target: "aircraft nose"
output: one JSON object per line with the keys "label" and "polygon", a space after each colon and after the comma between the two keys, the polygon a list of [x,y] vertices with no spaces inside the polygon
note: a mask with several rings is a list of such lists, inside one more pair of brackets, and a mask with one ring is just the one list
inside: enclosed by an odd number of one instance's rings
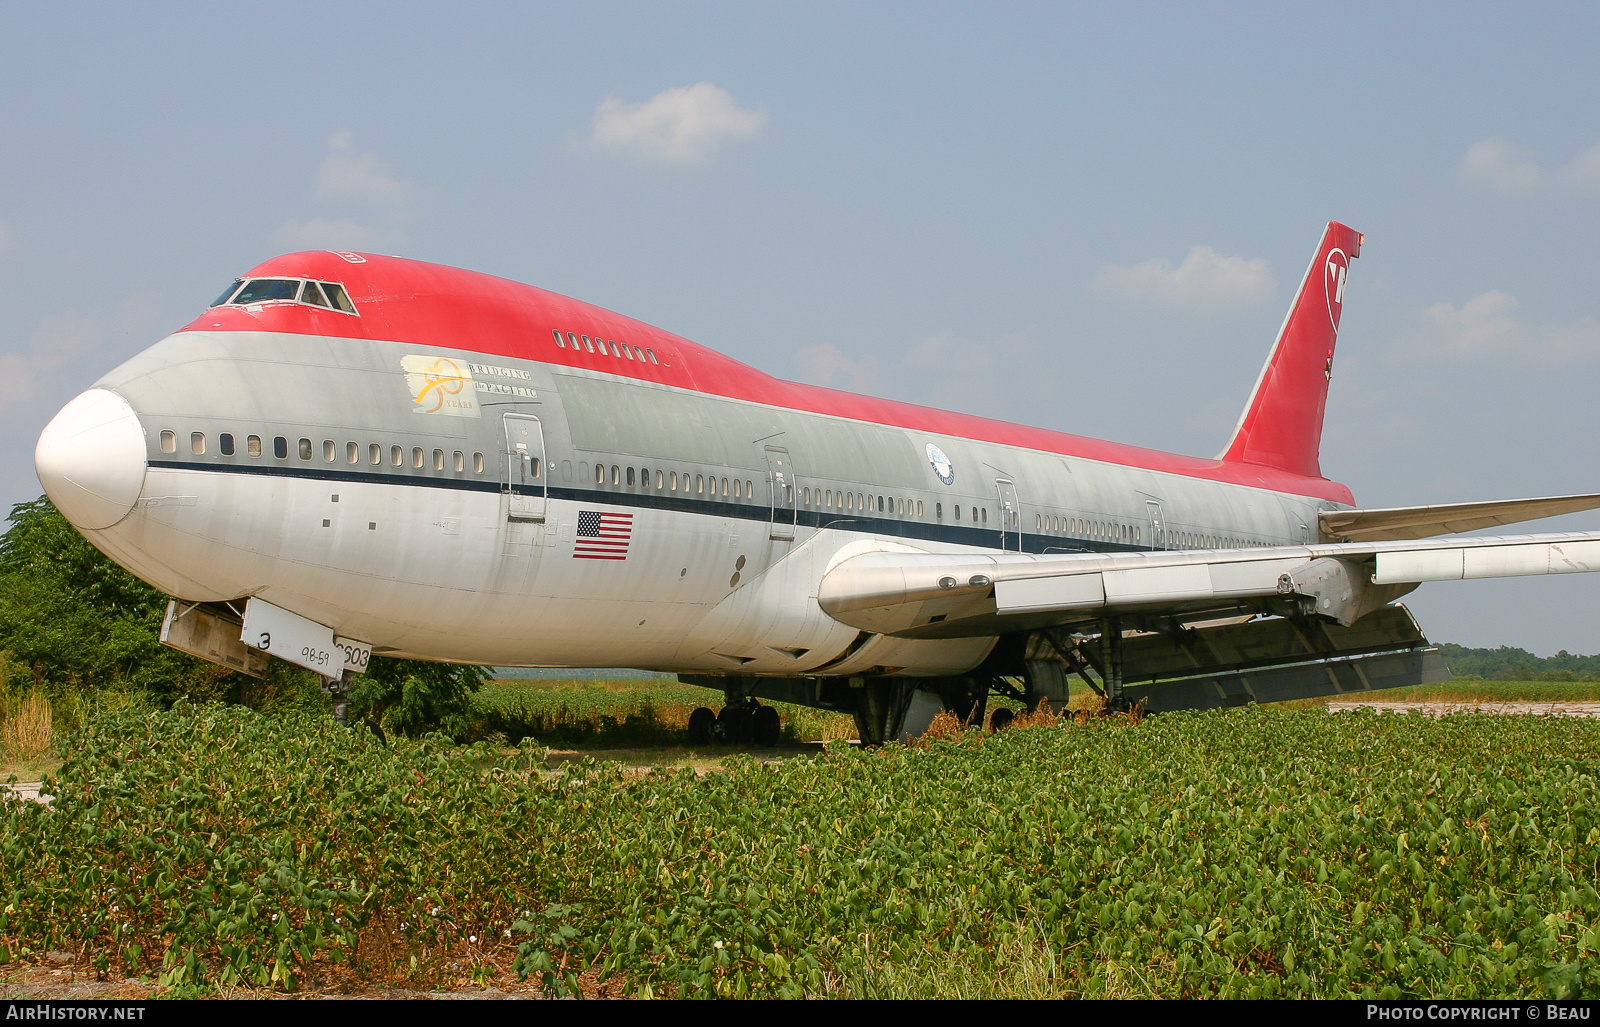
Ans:
{"label": "aircraft nose", "polygon": [[146,472],[146,445],[144,433],[133,409],[122,397],[103,389],[90,389],[70,401],[48,424],[38,440],[35,453],[36,472],[50,500],[74,527],[93,530],[111,527],[123,519],[139,500]]}

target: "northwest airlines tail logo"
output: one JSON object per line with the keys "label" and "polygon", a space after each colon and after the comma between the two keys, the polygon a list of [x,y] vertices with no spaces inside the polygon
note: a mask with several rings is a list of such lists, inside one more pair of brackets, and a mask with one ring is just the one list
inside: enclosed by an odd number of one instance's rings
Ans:
{"label": "northwest airlines tail logo", "polygon": [[1330,318],[1334,329],[1338,330],[1349,263],[1349,258],[1340,248],[1334,248],[1329,253],[1326,260],[1324,280]]}

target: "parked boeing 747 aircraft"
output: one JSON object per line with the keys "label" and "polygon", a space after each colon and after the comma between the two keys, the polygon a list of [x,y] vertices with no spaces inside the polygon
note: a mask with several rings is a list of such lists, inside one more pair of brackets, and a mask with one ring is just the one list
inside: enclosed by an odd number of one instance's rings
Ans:
{"label": "parked boeing 747 aircraft", "polygon": [[1321,476],[1318,447],[1347,275],[1364,237],[1329,223],[1229,445],[1214,459],[1174,455],[778,380],[668,332],[572,299],[483,274],[375,254],[317,251],[274,257],[232,283],[199,318],[111,372],[57,413],[38,441],[35,467],[51,501],[99,550],[172,597],[163,641],[251,674],[274,655],[322,673],[333,688],[373,653],[508,666],[649,668],[725,691],[722,712],[696,711],[691,735],[775,741],[779,718],[760,698],[853,712],[866,743],[918,733],[941,706],[981,718],[989,694],[1061,701],[1074,674],[1118,704],[1166,710],[1284,699],[1439,680],[1449,673],[1398,598],[1423,581],[1600,570],[1600,533],[1434,538],[1600,506],[1600,495],[1393,509],[1356,509],[1350,490]]}

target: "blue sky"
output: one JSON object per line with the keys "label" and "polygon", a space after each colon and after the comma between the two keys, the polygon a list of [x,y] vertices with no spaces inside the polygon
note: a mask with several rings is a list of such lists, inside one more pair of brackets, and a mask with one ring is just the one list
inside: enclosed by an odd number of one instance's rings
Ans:
{"label": "blue sky", "polygon": [[[475,268],[573,295],[671,329],[779,375],[1176,451],[1212,455],[1225,443],[1325,221],[1343,220],[1369,237],[1351,276],[1323,447],[1323,468],[1369,506],[1600,491],[1600,72],[1600,8],[1591,3],[1523,5],[608,4],[536,5],[61,5],[12,5],[0,43],[0,365],[9,387],[0,445],[0,500],[36,497],[31,445],[54,410],[104,372],[191,318],[233,276],[271,254],[316,246],[364,248]],[[1600,575],[1427,586],[1409,601],[1434,639],[1600,652]],[[1549,530],[1600,528],[1599,513],[1544,522]]]}

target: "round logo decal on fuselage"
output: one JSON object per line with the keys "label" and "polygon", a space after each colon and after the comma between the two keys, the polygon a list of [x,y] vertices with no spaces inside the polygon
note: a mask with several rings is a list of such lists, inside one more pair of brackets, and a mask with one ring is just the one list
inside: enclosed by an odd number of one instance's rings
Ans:
{"label": "round logo decal on fuselage", "polygon": [[938,447],[929,443],[926,447],[927,457],[932,467],[942,483],[946,485],[952,485],[954,480],[954,472],[952,463]]}

